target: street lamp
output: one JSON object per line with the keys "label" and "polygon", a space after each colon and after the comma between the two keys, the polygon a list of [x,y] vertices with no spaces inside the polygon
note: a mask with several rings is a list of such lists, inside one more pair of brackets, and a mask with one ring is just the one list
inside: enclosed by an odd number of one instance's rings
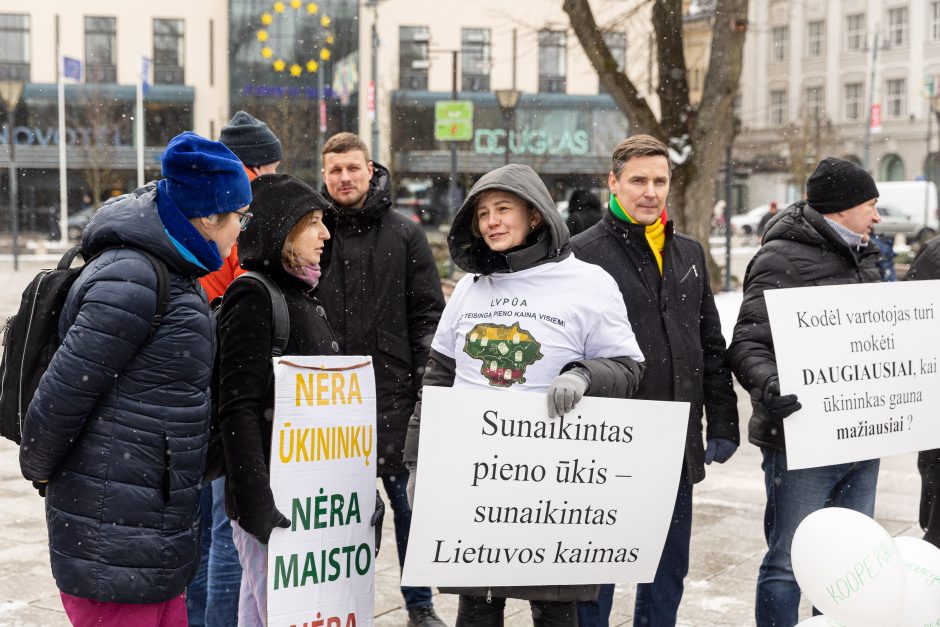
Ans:
{"label": "street lamp", "polygon": [[495,90],[495,96],[503,118],[504,126],[506,133],[506,149],[504,153],[504,163],[508,164],[510,160],[510,152],[511,148],[510,133],[515,127],[514,121],[515,113],[517,107],[521,96],[521,91],[514,89],[502,89],[500,90]]}
{"label": "street lamp", "polygon": [[0,82],[0,96],[3,100],[6,114],[9,166],[9,203],[11,214],[13,269],[18,271],[18,234],[19,226],[17,176],[15,162],[14,135],[14,128],[13,115],[23,90],[24,85],[23,81],[5,80]]}

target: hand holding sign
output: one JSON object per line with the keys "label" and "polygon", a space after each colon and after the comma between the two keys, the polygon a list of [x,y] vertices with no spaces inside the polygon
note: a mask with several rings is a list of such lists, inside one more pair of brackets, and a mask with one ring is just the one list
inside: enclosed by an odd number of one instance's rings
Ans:
{"label": "hand holding sign", "polygon": [[773,419],[783,419],[800,410],[802,407],[795,394],[790,394],[781,396],[780,391],[778,378],[775,376],[769,379],[763,391],[762,400],[763,405],[768,416]]}

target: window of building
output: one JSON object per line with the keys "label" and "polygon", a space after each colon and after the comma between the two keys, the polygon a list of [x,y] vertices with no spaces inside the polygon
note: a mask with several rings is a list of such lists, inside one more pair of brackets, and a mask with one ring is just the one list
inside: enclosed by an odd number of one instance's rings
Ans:
{"label": "window of building", "polygon": [[[617,70],[623,72],[625,68],[626,52],[626,35],[624,32],[612,31],[605,31],[603,35],[606,43],[611,54],[617,65]],[[601,82],[599,85],[599,93],[608,93],[608,91]]]}
{"label": "window of building", "polygon": [[863,83],[847,83],[844,87],[844,109],[846,121],[857,121],[862,119],[863,97]]}
{"label": "window of building", "polygon": [[940,0],[936,0],[931,2],[929,17],[930,21],[929,36],[930,41],[935,42],[940,42]]}
{"label": "window of building", "polygon": [[907,7],[899,7],[888,10],[888,18],[887,45],[894,47],[899,47],[907,45],[908,17],[908,12]]}
{"label": "window of building", "polygon": [[811,86],[806,88],[805,93],[805,108],[807,119],[818,121],[825,117],[824,86]]}
{"label": "window of building", "polygon": [[539,92],[566,93],[566,31],[540,30],[538,34],[538,56]]}
{"label": "window of building", "polygon": [[846,17],[846,34],[845,47],[847,51],[857,51],[862,50],[865,46],[866,35],[865,30],[865,14],[854,14]]}
{"label": "window of building", "polygon": [[491,46],[490,29],[480,28],[462,28],[461,60],[462,70],[462,91],[490,91],[490,69],[491,65],[490,52]]}
{"label": "window of building", "polygon": [[399,54],[399,88],[405,90],[428,90],[429,44],[430,37],[428,27],[422,26],[400,26],[399,31],[400,35]]}
{"label": "window of building", "polygon": [[906,180],[905,167],[903,160],[899,155],[891,153],[884,156],[881,161],[881,175],[879,180],[888,181],[901,181]]}
{"label": "window of building", "polygon": [[770,125],[781,126],[787,122],[787,94],[786,90],[775,90],[770,92]]}
{"label": "window of building", "polygon": [[0,80],[29,81],[30,77],[30,43],[29,16],[16,14],[0,14]]}
{"label": "window of building", "polygon": [[894,79],[886,81],[886,116],[890,118],[902,118],[906,113],[906,80],[902,78],[900,79]]}
{"label": "window of building", "polygon": [[808,23],[807,28],[807,53],[809,57],[821,57],[824,53],[824,35],[825,25],[824,21],[813,21]]}
{"label": "window of building", "polygon": [[100,83],[116,83],[116,17],[85,17],[85,76],[87,82]]}
{"label": "window of building", "polygon": [[153,25],[154,31],[153,36],[154,84],[184,84],[184,21],[177,19],[155,19]]}
{"label": "window of building", "polygon": [[775,62],[783,62],[787,60],[789,48],[789,26],[780,26],[772,28],[771,35],[771,60]]}

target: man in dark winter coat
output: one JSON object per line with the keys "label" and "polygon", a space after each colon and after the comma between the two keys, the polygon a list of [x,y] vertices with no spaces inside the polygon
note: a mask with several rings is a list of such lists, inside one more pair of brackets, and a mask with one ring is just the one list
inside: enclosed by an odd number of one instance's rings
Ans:
{"label": "man in dark winter coat", "polygon": [[[692,514],[692,485],[704,479],[704,464],[727,462],[738,447],[739,437],[736,398],[726,360],[725,342],[709,282],[703,247],[692,238],[675,233],[665,209],[670,179],[668,152],[663,144],[649,135],[637,135],[624,140],[614,151],[608,182],[612,195],[609,210],[598,224],[571,240],[577,258],[599,265],[614,277],[624,299],[633,328],[646,359],[646,372],[633,398],[650,400],[690,402],[690,410],[685,454],[673,516],[660,563],[652,584],[638,584],[633,624],[657,627],[674,625],[688,567]],[[596,602],[579,603],[579,624],[583,627],[607,626],[614,588],[607,584]],[[703,410],[706,415],[707,448],[702,446]]]}
{"label": "man in dark winter coat", "polygon": [[600,199],[590,191],[582,189],[575,189],[570,196],[568,206],[568,215],[566,222],[571,238],[579,234],[595,224],[603,217]]}
{"label": "man in dark winter coat", "polygon": [[[940,548],[940,448],[920,452],[918,458],[918,468],[922,481],[919,512],[919,522],[925,534],[923,539]],[[921,247],[905,276],[905,280],[933,280],[940,279],[940,238],[935,238]]]}
{"label": "man in dark winter coat", "polygon": [[741,385],[751,393],[753,413],[749,423],[749,441],[762,449],[766,491],[765,532],[768,548],[759,571],[755,611],[757,627],[791,627],[797,623],[800,591],[792,571],[790,547],[797,526],[809,514],[828,505],[849,508],[873,516],[879,459],[792,471],[787,470],[783,419],[802,408],[795,395],[780,395],[773,341],[764,296],[765,289],[879,282],[879,250],[870,240],[871,227],[881,221],[876,208],[878,189],[867,171],[844,159],[824,158],[806,183],[806,202],[800,201],[780,212],[768,223],[761,248],[749,264],[744,282],[744,297],[729,352],[731,364]]}
{"label": "man in dark winter coat", "polygon": [[[367,147],[359,137],[351,133],[340,133],[330,138],[323,147],[323,174],[327,193],[335,205],[335,228],[333,232],[333,271],[321,280],[319,293],[344,354],[372,355],[377,387],[378,469],[393,509],[399,562],[403,566],[412,513],[406,497],[408,475],[402,460],[407,425],[413,411],[433,336],[445,304],[439,276],[428,242],[419,226],[391,210],[390,174],[386,168],[371,161]],[[444,627],[433,608],[431,588],[402,588],[411,627]]]}

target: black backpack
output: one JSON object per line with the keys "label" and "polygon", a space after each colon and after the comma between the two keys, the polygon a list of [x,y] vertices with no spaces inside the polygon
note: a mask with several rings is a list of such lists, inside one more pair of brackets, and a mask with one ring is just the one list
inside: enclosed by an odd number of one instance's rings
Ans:
{"label": "black backpack", "polygon": [[[7,319],[3,329],[3,350],[0,365],[0,435],[19,444],[21,440],[22,421],[42,377],[60,344],[58,324],[69,290],[86,266],[110,247],[89,258],[80,246],[75,246],[65,253],[55,269],[46,269],[39,272],[23,292],[20,307],[15,315]],[[165,264],[153,255],[138,249],[134,249],[148,259],[156,271],[158,288],[158,302],[150,330],[151,338],[159,326],[169,299],[169,275]],[[79,255],[84,261],[84,265],[72,267],[72,263]]]}
{"label": "black backpack", "polygon": [[[210,307],[216,326],[216,346],[212,377],[210,435],[205,469],[203,477],[205,481],[211,481],[225,475],[226,471],[218,404],[220,389],[220,340],[218,336],[218,317],[224,297],[224,295],[213,300]],[[280,357],[286,349],[289,335],[290,321],[286,300],[280,288],[268,278],[260,273],[250,271],[238,276],[235,280],[245,277],[258,281],[267,289],[272,305],[272,344],[271,357]]]}

